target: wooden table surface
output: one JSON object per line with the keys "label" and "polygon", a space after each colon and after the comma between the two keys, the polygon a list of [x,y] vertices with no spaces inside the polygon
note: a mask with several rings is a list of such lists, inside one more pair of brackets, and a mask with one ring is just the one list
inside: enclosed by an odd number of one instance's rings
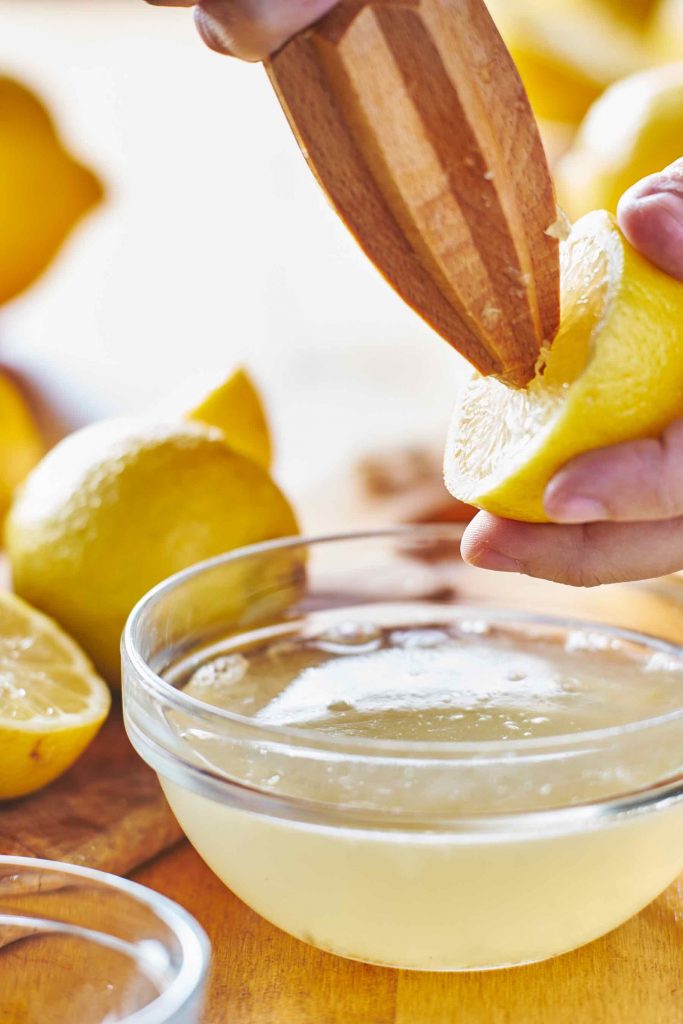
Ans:
{"label": "wooden table surface", "polygon": [[203,1024],[682,1024],[683,1012],[683,879],[635,918],[607,936],[579,950],[547,962],[511,970],[454,975],[396,971],[348,961],[317,950],[289,936],[259,917],[223,886],[188,844],[183,844],[138,871],[134,878],[181,903],[200,921],[212,941],[213,963]]}

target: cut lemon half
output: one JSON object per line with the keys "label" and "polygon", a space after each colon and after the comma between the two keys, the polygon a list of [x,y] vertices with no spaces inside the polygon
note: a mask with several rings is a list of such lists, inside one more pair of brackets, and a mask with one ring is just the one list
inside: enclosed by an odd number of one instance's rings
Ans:
{"label": "cut lemon half", "polygon": [[493,378],[474,376],[463,388],[453,416],[445,457],[445,478],[448,489],[458,499],[504,517],[528,521],[548,521],[542,499],[549,480],[568,461],[582,452],[637,438],[656,436],[676,417],[683,415],[683,286],[640,256],[623,238],[612,215],[600,210],[582,217],[561,247],[562,311],[560,330],[541,370],[525,389],[510,389]]}
{"label": "cut lemon half", "polygon": [[0,799],[17,797],[35,791],[55,779],[71,766],[95,735],[106,717],[110,706],[110,692],[78,646],[51,620],[14,595],[0,592]]}

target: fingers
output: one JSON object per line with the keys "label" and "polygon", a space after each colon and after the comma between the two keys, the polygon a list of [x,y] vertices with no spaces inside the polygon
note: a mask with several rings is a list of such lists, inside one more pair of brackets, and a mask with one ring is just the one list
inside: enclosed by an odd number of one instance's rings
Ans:
{"label": "fingers", "polygon": [[683,280],[683,158],[661,172],[645,178],[626,192],[619,203],[618,212],[619,223],[629,241],[648,259],[673,277]]}
{"label": "fingers", "polygon": [[570,462],[555,476],[546,489],[544,503],[547,514],[555,522],[573,524],[605,520],[620,521],[663,520],[683,515],[683,420],[677,420],[670,425],[659,438],[629,442],[584,454]]}
{"label": "fingers", "polygon": [[480,513],[467,528],[461,546],[463,558],[472,565],[503,572],[515,572],[574,586],[589,587],[601,584],[647,579],[668,574],[683,568],[683,518],[651,523],[595,523],[569,526],[521,523],[498,518],[487,513]]}
{"label": "fingers", "polygon": [[210,48],[220,53],[230,54],[248,61],[261,61],[283,46],[289,39],[324,15],[334,6],[337,0],[201,0],[195,11],[195,20],[199,33]]}

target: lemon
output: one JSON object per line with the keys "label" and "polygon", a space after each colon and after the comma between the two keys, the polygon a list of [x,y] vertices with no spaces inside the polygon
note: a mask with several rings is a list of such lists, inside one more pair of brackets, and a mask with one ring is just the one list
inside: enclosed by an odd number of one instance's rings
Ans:
{"label": "lemon", "polygon": [[651,28],[649,41],[656,59],[667,61],[683,60],[683,0],[662,0],[657,9]]}
{"label": "lemon", "polygon": [[266,414],[258,392],[246,370],[239,368],[188,413],[188,417],[221,429],[228,443],[233,449],[250,458],[266,469],[270,467],[272,459],[272,444]]}
{"label": "lemon", "polygon": [[572,148],[559,162],[555,170],[558,201],[572,219],[592,210],[603,208],[614,212],[624,191],[643,177],[660,170],[683,154],[683,62],[654,68],[629,77],[611,87],[592,108],[581,128]]}
{"label": "lemon", "polygon": [[106,717],[110,704],[109,690],[78,646],[50,619],[36,611],[14,595],[0,592],[0,748],[2,752],[2,771],[0,775],[0,799],[18,797],[34,791],[52,781],[72,765],[95,735]]}
{"label": "lemon", "polygon": [[40,459],[44,451],[44,446],[36,424],[25,400],[12,381],[5,375],[0,372],[0,520],[3,516],[10,502],[13,491]]}
{"label": "lemon", "polygon": [[561,246],[562,314],[560,331],[547,357],[545,372],[538,374],[525,390],[510,389],[491,378],[474,377],[462,391],[453,417],[445,458],[445,481],[453,496],[504,517],[532,521],[547,521],[542,498],[548,481],[564,463],[584,451],[628,440],[657,435],[670,421],[683,413],[683,286],[640,256],[623,238],[611,214],[599,210],[579,220]]}
{"label": "lemon", "polygon": [[578,123],[590,106],[609,84],[643,66],[646,59],[645,47],[634,30],[603,7],[585,0],[488,0],[488,6],[515,61],[536,116],[551,121]]}
{"label": "lemon", "polygon": [[115,684],[119,676],[119,638],[130,609],[147,590],[171,574],[198,561],[245,544],[297,532],[297,524],[289,503],[263,468],[228,447],[220,430],[198,423],[159,424],[143,420],[109,420],[87,427],[63,440],[37,466],[20,489],[6,521],[6,542],[16,591],[44,611],[53,615],[83,646],[103,674]]}
{"label": "lemon", "polygon": [[47,266],[72,228],[102,197],[102,187],[95,175],[71,157],[61,143],[49,114],[36,96],[18,82],[6,77],[0,77],[0,238],[0,303],[7,302],[28,287]]}
{"label": "lemon", "polygon": [[629,21],[641,28],[647,25],[658,5],[658,0],[594,0],[596,7],[606,9],[616,17]]}

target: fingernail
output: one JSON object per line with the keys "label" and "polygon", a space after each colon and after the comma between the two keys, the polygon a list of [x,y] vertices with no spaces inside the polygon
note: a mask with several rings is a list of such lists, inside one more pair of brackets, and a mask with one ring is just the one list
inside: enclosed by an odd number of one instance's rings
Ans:
{"label": "fingernail", "polygon": [[490,548],[485,547],[476,551],[469,559],[472,564],[480,568],[495,571],[521,573],[523,572],[523,567],[519,561]]}
{"label": "fingernail", "polygon": [[546,510],[552,519],[560,523],[571,524],[578,524],[599,521],[609,518],[608,510],[602,502],[597,499],[576,495],[558,500],[549,495],[545,504]]}

